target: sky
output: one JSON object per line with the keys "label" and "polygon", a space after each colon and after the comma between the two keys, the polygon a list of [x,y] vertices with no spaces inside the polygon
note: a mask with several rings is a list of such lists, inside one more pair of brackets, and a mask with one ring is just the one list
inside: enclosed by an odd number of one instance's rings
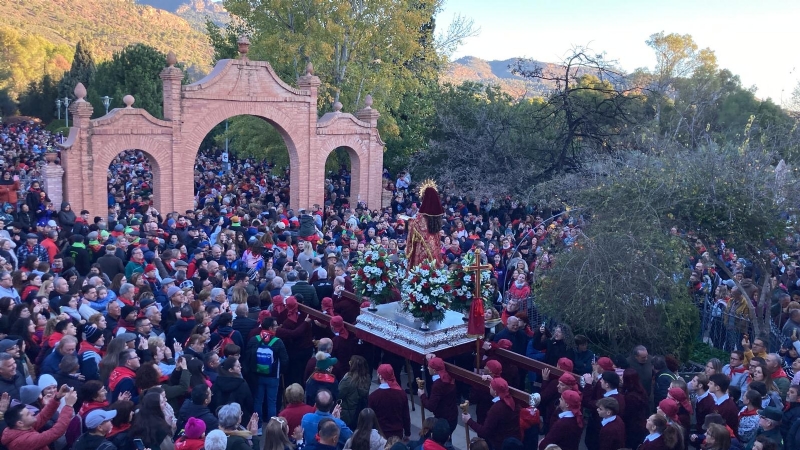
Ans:
{"label": "sky", "polygon": [[473,56],[488,60],[502,60],[517,57],[525,57],[547,62],[558,62],[576,45],[587,46],[596,52],[605,52],[608,59],[617,61],[617,66],[628,72],[640,67],[654,68],[656,62],[654,54],[645,42],[651,34],[660,32],[692,35],[699,48],[709,48],[715,51],[719,67],[728,69],[739,76],[744,87],[757,86],[756,96],[763,99],[770,97],[778,104],[788,101],[800,78],[800,52],[793,48],[800,40],[800,0],[764,0],[754,1],[732,0],[609,0],[601,1],[573,0],[569,2],[550,0],[447,0],[437,19],[437,28],[444,31],[457,14],[471,18],[480,29],[479,36],[467,39],[454,55],[454,59],[464,56]]}

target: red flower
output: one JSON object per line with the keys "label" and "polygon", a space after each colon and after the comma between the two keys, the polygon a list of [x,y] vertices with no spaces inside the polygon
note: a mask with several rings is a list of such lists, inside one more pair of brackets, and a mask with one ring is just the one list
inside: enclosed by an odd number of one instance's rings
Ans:
{"label": "red flower", "polygon": [[379,268],[384,268],[385,266],[384,262],[379,260],[376,265]]}

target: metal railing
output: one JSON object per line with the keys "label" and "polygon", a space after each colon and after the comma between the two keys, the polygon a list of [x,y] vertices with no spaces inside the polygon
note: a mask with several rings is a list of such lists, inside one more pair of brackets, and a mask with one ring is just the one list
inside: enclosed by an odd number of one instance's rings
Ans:
{"label": "metal railing", "polygon": [[[749,312],[745,314],[737,314],[717,304],[713,298],[707,296],[698,303],[701,327],[701,340],[715,348],[725,351],[743,350],[741,343],[745,333],[753,340],[755,336],[754,329]],[[769,320],[769,351],[774,352],[779,350],[785,338],[780,330],[773,320]]]}

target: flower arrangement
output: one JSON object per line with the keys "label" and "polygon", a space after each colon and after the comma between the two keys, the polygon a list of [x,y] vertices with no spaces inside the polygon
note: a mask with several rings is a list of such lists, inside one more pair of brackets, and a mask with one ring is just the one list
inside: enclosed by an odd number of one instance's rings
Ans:
{"label": "flower arrangement", "polygon": [[374,246],[361,254],[357,260],[353,265],[356,272],[353,278],[354,289],[357,295],[369,298],[372,303],[377,304],[383,303],[390,299],[392,295],[393,282],[396,278],[396,274],[392,268],[392,264],[389,260],[389,253],[381,247]]}
{"label": "flower arrangement", "polygon": [[[453,300],[450,309],[455,311],[462,312],[469,311],[472,301],[475,295],[475,272],[464,270],[469,266],[473,265],[475,261],[475,256],[472,251],[463,255],[458,264],[457,268],[453,269],[449,272],[449,277],[448,282],[452,290]],[[481,297],[486,304],[490,296],[490,273],[487,269],[480,272]]]}
{"label": "flower arrangement", "polygon": [[444,269],[437,268],[435,261],[425,260],[420,264],[407,270],[407,274],[402,283],[401,295],[404,311],[409,313],[414,317],[422,320],[423,324],[422,329],[428,329],[427,324],[431,322],[442,322],[452,299],[451,288],[448,282],[448,272]]}

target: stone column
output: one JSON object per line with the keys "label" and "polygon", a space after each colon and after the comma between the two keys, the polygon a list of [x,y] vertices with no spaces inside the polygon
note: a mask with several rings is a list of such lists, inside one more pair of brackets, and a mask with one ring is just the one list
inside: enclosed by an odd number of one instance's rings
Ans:
{"label": "stone column", "polygon": [[[322,81],[313,73],[313,65],[309,62],[306,68],[306,73],[298,78],[298,88],[310,91],[310,102],[308,108],[308,127],[304,133],[307,137],[307,148],[297,148],[297,153],[299,157],[299,167],[291,167],[290,184],[290,206],[296,210],[300,208],[309,208],[314,204],[324,205],[324,179],[315,179],[315,175],[324,173],[325,160],[318,161],[319,142],[316,136],[318,93],[318,89]],[[318,167],[321,163],[322,167]]]}
{"label": "stone column", "polygon": [[366,199],[369,208],[374,209],[382,205],[382,191],[383,149],[384,145],[379,136],[377,130],[377,123],[380,113],[376,110],[371,108],[373,101],[371,95],[367,95],[364,101],[366,107],[356,112],[355,116],[360,120],[368,123],[370,127],[368,141],[368,160],[361,163],[360,170],[362,174],[367,173],[360,178],[367,182],[362,184],[359,193],[362,199]]}
{"label": "stone column", "polygon": [[184,74],[180,69],[174,66],[177,62],[175,54],[170,51],[167,57],[167,61],[168,67],[164,68],[159,75],[162,80],[163,88],[163,112],[165,120],[175,121],[179,122],[181,119],[181,84]]}
{"label": "stone column", "polygon": [[[86,95],[86,88],[79,82],[74,89],[76,100],[71,103],[69,109],[73,119],[66,145],[62,147],[62,165],[65,172],[62,195],[66,197],[65,200],[70,202],[73,210],[89,209],[93,215],[104,215],[106,211],[96,211],[91,184],[84,181],[93,179],[93,160],[90,145],[90,133],[91,123],[90,119],[93,112],[92,105],[84,99]],[[106,177],[106,171],[102,170],[101,176]]]}
{"label": "stone column", "polygon": [[58,205],[59,208],[64,199],[63,194],[63,178],[65,171],[61,166],[50,162],[42,169],[43,177],[43,187],[54,205]]}

